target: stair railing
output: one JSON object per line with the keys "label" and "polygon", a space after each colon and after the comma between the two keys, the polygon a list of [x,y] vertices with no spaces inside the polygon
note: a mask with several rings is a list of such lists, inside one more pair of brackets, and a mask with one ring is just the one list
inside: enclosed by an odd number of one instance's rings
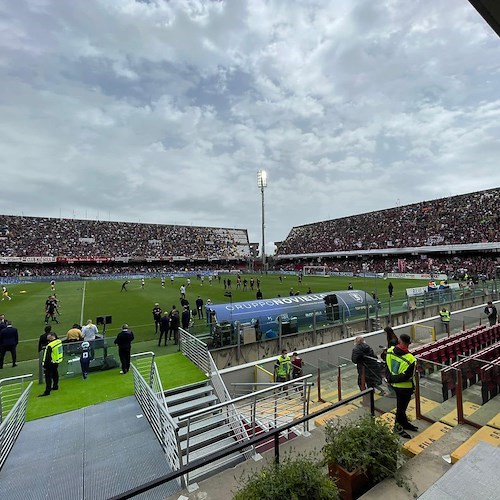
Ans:
{"label": "stair railing", "polygon": [[[181,454],[179,436],[179,427],[170,414],[166,403],[161,381],[156,364],[154,361],[154,353],[149,352],[131,355],[131,368],[133,376],[134,386],[134,394],[143,412],[155,434],[165,454],[166,459],[171,469],[175,471],[179,469],[181,465]],[[146,360],[149,360],[150,365],[148,368]],[[145,375],[150,379],[146,381]],[[181,486],[178,478],[179,486]]]}
{"label": "stair railing", "polygon": [[179,331],[180,347],[181,352],[197,366],[208,376],[210,372],[209,350],[207,344],[180,327]]}
{"label": "stair railing", "polygon": [[[236,440],[242,443],[249,440],[251,436],[294,420],[294,415],[288,410],[295,405],[297,413],[295,418],[303,417],[304,411],[303,394],[308,400],[308,393],[301,391],[309,391],[309,386],[305,383],[312,375],[306,375],[289,382],[274,384],[270,387],[236,398],[225,401],[178,417],[179,426],[186,420],[187,429],[186,456],[189,465],[189,443],[192,423],[199,424],[203,419],[208,419],[219,412],[227,417],[228,423],[235,434]],[[256,454],[254,448],[250,447],[243,450],[246,459]],[[222,397],[230,397],[226,388]],[[215,386],[219,385],[216,380]],[[217,375],[213,378],[218,379]]]}
{"label": "stair railing", "polygon": [[28,380],[32,378],[32,374],[6,378],[0,381],[0,469],[1,469],[21,430],[25,422],[28,398],[33,382]]}

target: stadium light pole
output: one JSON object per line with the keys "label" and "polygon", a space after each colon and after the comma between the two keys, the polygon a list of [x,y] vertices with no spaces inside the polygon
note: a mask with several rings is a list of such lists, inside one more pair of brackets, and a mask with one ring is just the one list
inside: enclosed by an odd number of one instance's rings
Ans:
{"label": "stadium light pole", "polygon": [[264,190],[267,186],[267,172],[264,170],[259,170],[257,174],[258,186],[260,188],[261,192],[262,216],[262,250],[261,248],[262,256],[261,254],[262,260],[262,269],[265,273],[266,266],[265,243],[265,209]]}

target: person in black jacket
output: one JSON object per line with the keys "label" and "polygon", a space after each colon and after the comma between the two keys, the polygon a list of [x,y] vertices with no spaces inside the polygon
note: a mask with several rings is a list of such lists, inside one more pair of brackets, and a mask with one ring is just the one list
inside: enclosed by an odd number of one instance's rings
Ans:
{"label": "person in black jacket", "polygon": [[191,313],[189,307],[190,306],[184,306],[183,309],[181,319],[182,324],[182,328],[187,331],[189,330],[190,323],[191,319]]}
{"label": "person in black jacket", "polygon": [[134,339],[134,335],[127,324],[123,324],[121,332],[117,336],[114,342],[118,347],[119,355],[121,364],[121,368],[120,374],[125,374],[129,371],[130,365],[131,348],[131,344]]}
{"label": "person in black jacket", "polygon": [[382,378],[382,374],[381,367],[373,350],[365,341],[364,337],[358,336],[355,340],[355,346],[353,349],[351,359],[357,366],[358,374],[358,385],[361,389],[361,381],[363,366],[365,371],[365,381],[367,387],[373,387],[378,389],[381,395],[385,395],[385,391],[381,388]]}
{"label": "person in black jacket", "polygon": [[202,298],[200,297],[202,296],[198,296],[195,303],[196,303],[196,307],[197,315],[199,319],[203,319],[203,307],[204,303]]}
{"label": "person in black jacket", "polygon": [[152,308],[152,313],[155,325],[155,336],[158,332],[158,331],[162,317],[162,310],[158,303],[155,303],[153,310]]}
{"label": "person in black jacket", "polygon": [[487,316],[489,321],[489,326],[494,326],[497,322],[497,314],[498,316],[497,310],[495,306],[492,301],[488,301],[487,305],[484,310],[484,312]]}
{"label": "person in black jacket", "polygon": [[162,338],[164,335],[164,344],[166,347],[167,343],[167,335],[169,328],[170,321],[169,314],[168,312],[164,312],[162,318],[160,322],[160,336],[158,342],[158,346],[162,345],[161,344]]}
{"label": "person in black jacket", "polygon": [[180,316],[178,311],[175,306],[174,304],[171,311],[169,314],[170,323],[169,332],[169,340],[171,339],[173,334],[175,344],[178,344],[178,337],[180,322]]}
{"label": "person in black jacket", "polygon": [[13,367],[17,366],[16,363],[16,348],[19,341],[18,336],[18,332],[17,328],[13,327],[11,321],[6,321],[7,327],[0,329],[0,369],[3,369],[3,365],[5,354],[8,350],[11,354],[12,358]]}

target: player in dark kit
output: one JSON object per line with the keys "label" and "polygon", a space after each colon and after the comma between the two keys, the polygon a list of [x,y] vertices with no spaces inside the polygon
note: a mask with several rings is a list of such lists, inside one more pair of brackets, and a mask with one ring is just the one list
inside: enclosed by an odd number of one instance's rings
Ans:
{"label": "player in dark kit", "polygon": [[120,292],[124,291],[129,291],[127,290],[127,286],[129,283],[128,279],[127,281],[126,281],[122,284]]}
{"label": "player in dark kit", "polygon": [[56,316],[57,312],[57,301],[54,296],[49,296],[45,304],[45,324],[48,324],[49,320],[54,321],[57,323],[59,323]]}

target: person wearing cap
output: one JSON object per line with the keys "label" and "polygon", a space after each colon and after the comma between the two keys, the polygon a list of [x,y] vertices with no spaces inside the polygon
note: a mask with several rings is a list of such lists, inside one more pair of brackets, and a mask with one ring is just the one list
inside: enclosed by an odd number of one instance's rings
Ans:
{"label": "person wearing cap", "polygon": [[489,321],[489,326],[494,326],[497,322],[497,309],[495,305],[494,305],[492,301],[488,301],[487,305],[484,310],[484,312],[487,316]]}
{"label": "person wearing cap", "polygon": [[155,335],[157,334],[160,327],[160,325],[162,317],[162,310],[158,303],[156,303],[155,302],[153,310],[152,308],[152,313],[155,325]]}
{"label": "person wearing cap", "polygon": [[407,417],[406,412],[413,393],[415,388],[414,380],[416,364],[416,358],[410,353],[408,348],[411,342],[410,336],[406,334],[401,334],[399,338],[399,343],[395,346],[390,347],[387,351],[386,360],[388,371],[387,379],[396,392],[397,405],[395,423],[395,431],[403,437],[408,438],[412,437],[406,431],[408,430],[417,431],[418,427],[410,423]]}
{"label": "person wearing cap", "polygon": [[131,350],[131,344],[134,339],[134,334],[129,328],[128,324],[123,324],[121,332],[117,336],[113,343],[118,346],[118,350],[121,364],[121,369],[120,374],[126,374],[129,370],[130,366]]}

